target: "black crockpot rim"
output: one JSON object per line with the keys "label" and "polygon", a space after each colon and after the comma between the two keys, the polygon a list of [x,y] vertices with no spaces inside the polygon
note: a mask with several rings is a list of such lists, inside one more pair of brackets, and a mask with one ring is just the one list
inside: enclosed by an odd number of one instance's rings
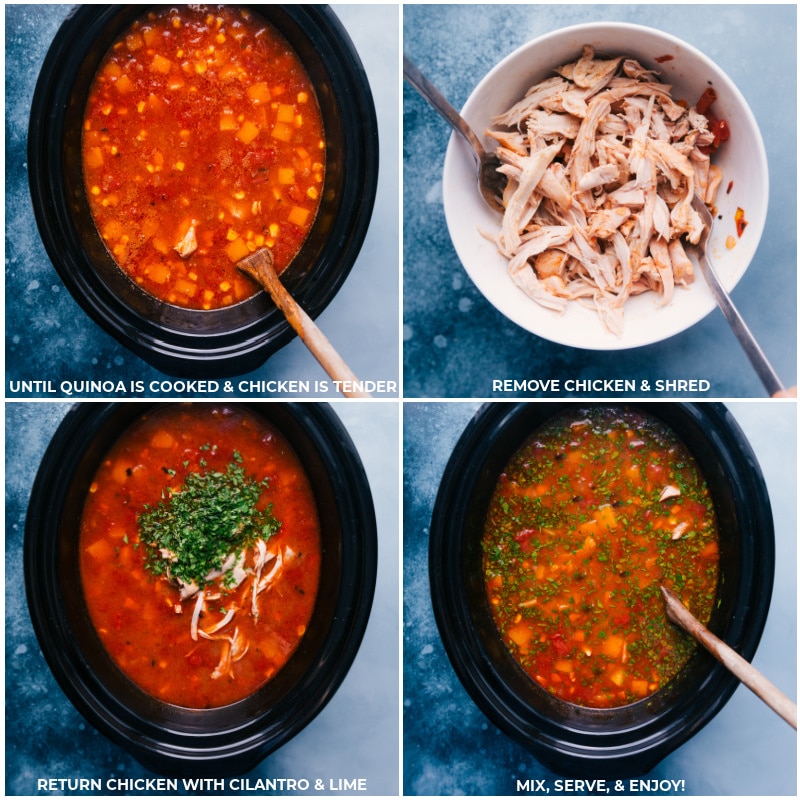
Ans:
{"label": "black crockpot rim", "polygon": [[[364,468],[349,434],[333,410],[324,403],[272,403],[285,409],[313,440],[323,460],[328,465],[342,519],[351,523],[343,529],[343,541],[352,559],[344,563],[334,618],[344,617],[348,624],[328,633],[322,648],[329,656],[315,659],[314,674],[319,686],[310,702],[295,707],[289,715],[264,726],[260,717],[218,732],[173,731],[146,721],[143,733],[138,712],[124,707],[90,673],[63,615],[56,547],[52,546],[58,535],[53,517],[46,515],[40,499],[48,496],[60,508],[67,494],[69,469],[79,462],[82,450],[65,459],[63,451],[82,438],[89,420],[101,421],[121,406],[131,403],[81,403],[72,406],[50,441],[34,481],[25,526],[23,565],[27,603],[33,628],[48,667],[71,703],[91,725],[157,772],[182,772],[188,769],[220,775],[229,759],[235,759],[236,766],[249,768],[288,741],[313,720],[329,702],[351,668],[366,631],[375,590],[378,552],[377,526],[371,492]],[[175,403],[155,401],[135,404],[142,411]],[[243,402],[244,406],[269,405]]]}
{"label": "black crockpot rim", "polygon": [[[485,460],[476,456],[476,446],[490,434],[509,424],[529,404],[524,403],[487,403],[480,407],[458,439],[443,473],[432,514],[428,562],[431,596],[435,620],[451,665],[472,700],[493,723],[555,771],[572,772],[595,776],[600,770],[612,775],[643,774],[705,726],[723,708],[740,682],[722,666],[711,659],[710,676],[714,676],[716,692],[694,700],[695,711],[690,718],[671,719],[665,729],[642,726],[621,736],[618,732],[576,731],[526,713],[485,655],[468,608],[463,580],[452,580],[448,573],[454,562],[462,560],[463,550],[458,539],[460,517],[454,515],[453,506],[465,507]],[[738,641],[730,642],[746,660],[752,660],[763,631],[770,603],[774,576],[774,529],[766,484],[752,448],[729,410],[722,403],[586,402],[547,403],[554,411],[596,405],[635,406],[653,409],[660,405],[682,408],[694,421],[714,423],[703,427],[727,461],[737,460],[741,477],[748,482],[744,492],[753,498],[749,511],[757,517],[762,533],[756,548],[757,564],[749,586],[743,587],[751,604],[745,609],[746,617],[737,621]],[[757,524],[751,516],[743,525]]]}
{"label": "black crockpot rim", "polygon": [[[95,18],[124,12],[128,8],[144,10],[149,6],[78,5],[69,13],[57,32],[43,62],[32,99],[28,131],[29,186],[36,223],[48,257],[75,301],[95,323],[134,353],[165,372],[182,375],[202,372],[221,377],[249,372],[297,335],[263,292],[245,303],[262,303],[267,311],[248,323],[214,336],[165,328],[129,309],[95,276],[77,240],[69,246],[77,251],[64,253],[64,242],[73,239],[71,218],[65,207],[69,201],[61,183],[52,179],[63,170],[63,101],[70,92],[81,58],[72,46],[72,37],[81,35]],[[376,198],[379,166],[379,148],[377,116],[369,81],[354,45],[337,16],[327,5],[284,5],[278,7],[301,27],[307,25],[330,46],[330,51],[319,53],[326,71],[341,81],[341,91],[336,99],[339,107],[359,122],[345,131],[342,201],[326,255],[326,281],[319,281],[312,275],[291,291],[313,320],[329,305],[352,269],[366,237]]]}

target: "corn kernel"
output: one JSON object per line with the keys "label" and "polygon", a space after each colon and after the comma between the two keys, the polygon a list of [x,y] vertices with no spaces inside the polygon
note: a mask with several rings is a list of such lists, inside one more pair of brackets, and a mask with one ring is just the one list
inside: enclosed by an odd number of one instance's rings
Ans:
{"label": "corn kernel", "polygon": [[101,191],[99,187],[94,185],[91,189],[91,194],[95,196],[100,195]]}
{"label": "corn kernel", "polygon": [[243,191],[238,191],[234,194],[234,198],[238,200],[241,200],[245,198],[245,192]]}
{"label": "corn kernel", "polygon": [[229,228],[226,237],[228,241],[233,241],[238,238],[238,234],[234,230]]}
{"label": "corn kernel", "polygon": [[222,292],[226,292],[230,290],[231,286],[231,284],[227,281],[223,281],[219,284],[219,288]]}
{"label": "corn kernel", "polygon": [[274,223],[273,223],[269,225],[269,233],[271,237],[275,237],[277,236],[279,232],[279,228],[278,224]]}
{"label": "corn kernel", "polygon": [[297,98],[297,102],[300,103],[304,103],[308,102],[309,96],[307,92],[303,91],[302,91],[298,93]]}

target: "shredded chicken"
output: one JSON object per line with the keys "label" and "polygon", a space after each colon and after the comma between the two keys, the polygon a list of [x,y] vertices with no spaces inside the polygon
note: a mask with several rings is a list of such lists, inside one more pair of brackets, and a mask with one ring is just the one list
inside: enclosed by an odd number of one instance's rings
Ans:
{"label": "shredded chicken", "polygon": [[194,253],[197,249],[198,244],[196,234],[195,225],[192,224],[182,238],[177,243],[174,248],[182,258],[187,258]]}
{"label": "shredded chicken", "polygon": [[666,484],[662,490],[659,497],[659,500],[662,501],[676,497],[680,496],[681,492],[679,488],[670,484]]}
{"label": "shredded chicken", "polygon": [[600,59],[587,44],[578,60],[557,69],[557,74],[531,87],[523,99],[493,121],[500,127],[487,132],[498,144],[496,151],[508,181],[504,197],[505,210],[500,232],[489,236],[509,262],[509,273],[516,286],[541,305],[562,313],[573,299],[597,311],[606,329],[619,336],[623,331],[623,305],[630,296],[653,291],[663,307],[671,301],[675,287],[687,287],[694,279],[694,268],[684,249],[684,241],[696,245],[704,227],[691,203],[695,194],[712,208],[721,179],[720,170],[711,164],[708,152],[715,141],[707,117],[671,98],[671,86],[661,83],[655,73],[629,58]]}
{"label": "shredded chicken", "polygon": [[[193,607],[190,624],[190,633],[193,641],[198,642],[203,639],[222,642],[220,661],[210,677],[217,679],[224,677],[234,678],[234,663],[242,659],[248,651],[250,644],[237,626],[230,634],[231,624],[239,613],[250,613],[255,619],[259,617],[259,596],[278,582],[284,567],[296,557],[296,553],[289,547],[269,549],[265,540],[259,539],[249,550],[229,555],[219,570],[215,570],[206,575],[204,588],[170,578],[180,591],[181,601],[193,598]],[[249,579],[253,582],[241,590],[250,598],[243,606],[238,602],[226,603],[226,610],[222,617],[210,624],[202,622],[210,603],[221,599],[224,593],[218,588],[224,586],[226,592],[236,588]],[[172,553],[162,549],[161,554],[166,561],[173,560]],[[175,613],[183,613],[183,605],[174,604]],[[271,565],[268,573],[261,575],[267,564]]]}

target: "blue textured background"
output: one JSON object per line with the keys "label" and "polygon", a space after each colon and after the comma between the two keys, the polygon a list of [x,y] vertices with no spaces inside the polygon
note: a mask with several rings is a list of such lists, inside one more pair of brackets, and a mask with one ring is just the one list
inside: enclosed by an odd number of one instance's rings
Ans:
{"label": "blue textured background", "polygon": [[[150,380],[164,377],[95,325],[70,296],[47,257],[34,220],[28,187],[26,141],[31,99],[44,56],[71,5],[15,5],[6,7],[6,297],[6,380],[43,379]],[[377,111],[381,149],[378,192],[370,228],[359,256],[346,282],[316,322],[360,379],[399,381],[399,283],[398,275],[399,91],[397,74],[399,9],[395,6],[344,6],[332,6],[353,40],[369,78]],[[297,337],[246,378],[314,380],[328,377]],[[290,396],[276,391],[271,397]]]}
{"label": "blue textured background", "polygon": [[[329,704],[306,728],[249,774],[249,778],[295,778],[322,779],[327,787],[329,778],[366,778],[369,795],[395,795],[399,793],[398,757],[399,739],[398,549],[399,422],[396,404],[349,401],[332,404],[354,442],[365,467],[373,495],[379,534],[379,568],[375,600],[365,637],[352,668]],[[140,778],[154,775],[90,726],[71,705],[50,673],[35,638],[25,601],[22,568],[22,548],[25,513],[34,477],[47,443],[70,406],[65,403],[13,403],[6,403],[6,657],[5,791],[7,795],[36,795],[36,778]]]}
{"label": "blue textured background", "polygon": [[[474,403],[406,403],[404,407],[404,633],[403,637],[404,789],[405,795],[516,795],[516,780],[552,777],[551,773],[492,724],[469,698],[451,667],[438,634],[429,597],[427,558],[429,526],[435,497],[445,465],[457,440],[479,406]],[[679,794],[748,796],[795,795],[797,790],[797,741],[795,731],[741,685],[726,706],[705,728],[666,759],[647,778],[685,780],[685,790]],[[777,562],[773,599],[764,634],[753,663],[790,697],[796,697],[797,610],[796,457],[796,405],[792,400],[728,404],[758,457],[768,487],[775,522]]]}
{"label": "blue textured background", "polygon": [[[478,82],[498,61],[529,40],[560,27],[591,21],[626,21],[661,29],[698,47],[731,77],[745,96],[762,130],[770,168],[770,197],[767,224],[754,261],[732,294],[734,301],[787,386],[796,384],[796,7],[792,5],[571,5],[567,4],[499,5],[406,5],[403,10],[403,49],[456,108],[461,108]],[[718,309],[692,328],[661,343],[621,352],[587,351],[553,344],[515,326],[489,304],[471,282],[452,247],[443,212],[441,178],[450,129],[407,83],[403,86],[404,386],[406,397],[492,397],[491,378],[706,378],[712,381],[711,397],[764,397],[764,390]]]}

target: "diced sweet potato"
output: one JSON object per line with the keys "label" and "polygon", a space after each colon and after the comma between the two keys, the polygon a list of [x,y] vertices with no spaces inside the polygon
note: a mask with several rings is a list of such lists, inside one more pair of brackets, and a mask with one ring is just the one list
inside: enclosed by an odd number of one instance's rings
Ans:
{"label": "diced sweet potato", "polygon": [[248,120],[243,123],[236,135],[241,142],[246,145],[251,143],[260,133],[260,128],[252,122]]}
{"label": "diced sweet potato", "polygon": [[174,436],[168,431],[161,429],[163,430],[156,431],[151,440],[151,445],[156,448],[161,449],[167,449],[172,447],[175,442]]}
{"label": "diced sweet potato", "polygon": [[127,94],[133,91],[134,87],[133,83],[130,79],[126,74],[122,74],[118,79],[115,84],[116,90],[122,94]]}
{"label": "diced sweet potato", "polygon": [[109,561],[113,558],[114,548],[112,544],[106,539],[101,539],[86,547],[86,550],[91,556],[99,562],[105,562]]}
{"label": "diced sweet potato", "polygon": [[299,227],[304,227],[308,221],[309,213],[307,209],[297,206],[293,207],[288,216],[289,222]]}
{"label": "diced sweet potato", "polygon": [[508,636],[518,647],[526,647],[532,638],[532,630],[527,624],[522,623],[517,625],[511,626],[508,630]]}
{"label": "diced sweet potato", "polygon": [[148,279],[158,284],[163,285],[168,281],[171,274],[171,271],[168,265],[160,262],[155,262],[147,267],[145,273]]}
{"label": "diced sweet potato", "polygon": [[282,123],[293,123],[295,114],[293,105],[287,104],[279,104],[277,112],[277,122]]}
{"label": "diced sweet potato", "polygon": [[287,123],[277,123],[272,130],[272,137],[281,141],[287,142],[291,141],[292,135],[292,129]]}
{"label": "diced sweet potato", "polygon": [[232,131],[237,129],[237,123],[235,117],[231,111],[224,111],[220,118],[220,124],[219,129],[222,131]]}
{"label": "diced sweet potato", "polygon": [[150,69],[155,72],[162,74],[168,74],[172,67],[172,61],[158,54],[156,54],[151,62]]}
{"label": "diced sweet potato", "polygon": [[87,149],[84,155],[84,162],[87,167],[93,169],[102,167],[104,162],[103,153],[101,147],[95,146]]}
{"label": "diced sweet potato", "polygon": [[247,96],[255,103],[264,104],[262,103],[267,103],[271,100],[271,96],[269,88],[266,82],[260,82],[247,87]]}
{"label": "diced sweet potato", "polygon": [[144,46],[144,38],[137,32],[132,32],[125,37],[125,44],[130,52],[135,52]]}
{"label": "diced sweet potato", "polygon": [[226,248],[226,253],[230,261],[235,263],[251,253],[245,240],[240,237],[228,244]]}
{"label": "diced sweet potato", "polygon": [[612,634],[602,641],[600,648],[601,652],[613,659],[620,659],[622,655],[625,642],[625,637],[616,634]]}

